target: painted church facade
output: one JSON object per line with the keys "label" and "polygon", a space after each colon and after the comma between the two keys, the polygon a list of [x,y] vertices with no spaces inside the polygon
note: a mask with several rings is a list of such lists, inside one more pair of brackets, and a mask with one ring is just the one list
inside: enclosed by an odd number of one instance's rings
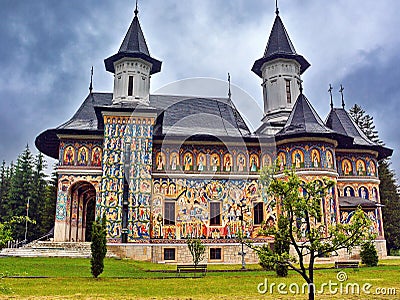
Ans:
{"label": "painted church facade", "polygon": [[[36,146],[42,152],[58,160],[58,194],[55,221],[54,240],[62,242],[90,241],[90,222],[104,214],[107,221],[107,238],[110,246],[124,256],[151,261],[188,262],[188,252],[185,246],[187,237],[201,238],[207,246],[207,261],[212,262],[240,262],[238,236],[242,234],[258,243],[274,243],[271,238],[258,236],[258,230],[265,223],[274,225],[279,217],[276,201],[264,195],[258,181],[260,169],[279,161],[279,171],[294,167],[298,175],[305,181],[326,177],[334,181],[335,185],[321,203],[322,219],[318,221],[326,225],[349,222],[357,207],[361,206],[372,221],[380,254],[384,256],[386,251],[379,194],[378,160],[391,155],[392,150],[371,142],[354,123],[344,108],[332,108],[324,123],[303,93],[301,86],[301,75],[310,65],[304,57],[297,54],[277,10],[275,19],[263,57],[255,61],[252,71],[262,79],[264,103],[264,115],[261,126],[254,132],[250,131],[231,99],[150,94],[150,77],[161,71],[161,62],[151,56],[135,9],[135,15],[118,52],[105,60],[106,70],[114,75],[114,93],[97,93],[92,90],[72,118],[56,128],[46,130],[36,138]],[[246,261],[253,262],[258,258],[249,249]]]}

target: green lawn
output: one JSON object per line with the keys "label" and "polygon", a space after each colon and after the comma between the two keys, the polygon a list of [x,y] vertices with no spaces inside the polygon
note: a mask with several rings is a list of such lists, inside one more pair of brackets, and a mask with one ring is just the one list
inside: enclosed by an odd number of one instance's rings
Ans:
{"label": "green lawn", "polygon": [[[277,278],[273,272],[264,272],[256,265],[247,266],[252,270],[248,272],[239,272],[240,265],[209,265],[209,270],[221,270],[221,272],[209,272],[205,278],[173,278],[174,273],[166,273],[161,270],[175,270],[175,266],[125,260],[106,259],[104,272],[98,280],[91,278],[89,259],[48,258],[0,258],[0,273],[4,274],[0,282],[0,299],[221,299],[307,299],[307,295],[294,295],[286,288],[288,295],[279,294],[276,287],[279,283],[303,285],[303,281],[297,273],[290,272],[288,278]],[[377,287],[382,288],[396,288],[397,295],[350,295],[341,294],[327,295],[328,290],[322,295],[317,295],[316,299],[399,299],[400,289],[400,260],[386,260],[380,262],[380,266],[373,268],[367,268],[363,267],[358,270],[350,269],[346,270],[348,278],[344,283],[356,283],[361,286],[366,283],[371,283],[370,293],[375,293]],[[336,277],[338,270],[330,269],[318,269],[316,273],[316,283],[317,287],[330,280],[335,283],[339,283]],[[258,293],[257,288],[259,283],[265,282],[266,278],[271,287],[271,283],[275,283],[273,294],[268,293],[262,294]],[[222,272],[222,270],[232,270],[236,272]],[[148,272],[148,270],[158,270],[158,272]],[[23,276],[18,279],[10,276]],[[40,276],[47,278],[34,278]]]}

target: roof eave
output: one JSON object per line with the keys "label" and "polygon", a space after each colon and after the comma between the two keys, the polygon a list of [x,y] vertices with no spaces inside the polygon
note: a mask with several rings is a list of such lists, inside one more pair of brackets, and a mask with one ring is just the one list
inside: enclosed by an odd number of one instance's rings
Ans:
{"label": "roof eave", "polygon": [[162,62],[143,53],[139,52],[119,52],[104,60],[105,67],[108,72],[115,73],[114,63],[124,58],[138,58],[148,62],[152,65],[150,73],[151,75],[157,73],[161,71],[161,68]]}
{"label": "roof eave", "polygon": [[276,53],[266,57],[263,57],[255,61],[251,70],[257,75],[262,78],[262,67],[265,63],[279,58],[296,60],[300,65],[300,74],[302,74],[311,66],[309,62],[301,55],[297,54],[281,53]]}

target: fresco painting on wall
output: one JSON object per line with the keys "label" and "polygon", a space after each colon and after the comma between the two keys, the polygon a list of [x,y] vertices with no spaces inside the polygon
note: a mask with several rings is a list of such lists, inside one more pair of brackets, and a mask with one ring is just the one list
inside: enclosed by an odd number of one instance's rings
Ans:
{"label": "fresco painting on wall", "polygon": [[226,153],[224,156],[223,161],[224,171],[227,172],[231,172],[233,168],[233,159],[231,154],[230,153]]}
{"label": "fresco painting on wall", "polygon": [[[128,242],[143,238],[149,238],[150,230],[150,210],[151,188],[152,148],[152,130],[153,118],[137,117],[123,117],[105,116],[105,132],[103,160],[103,172],[101,196],[101,206],[100,211],[106,213],[108,222],[107,223],[108,241],[121,242],[122,222],[122,213],[124,182],[126,181],[129,187],[128,200],[127,229],[126,227]],[[164,153],[160,152],[156,162],[157,168],[165,168],[166,162],[166,158]],[[123,162],[128,159],[131,162],[125,170]]]}
{"label": "fresco painting on wall", "polygon": [[278,156],[277,157],[277,163],[279,167],[279,170],[282,171],[285,169],[286,165],[286,154],[283,152],[279,152]]}
{"label": "fresco painting on wall", "polygon": [[73,146],[67,146],[64,151],[64,154],[63,165],[71,166],[74,165],[75,161],[75,150]]}
{"label": "fresco painting on wall", "polygon": [[334,168],[334,164],[333,161],[334,163],[332,152],[329,150],[327,150],[326,153],[326,160],[327,168],[332,169]]}
{"label": "fresco painting on wall", "polygon": [[189,152],[188,152],[184,154],[183,159],[183,165],[184,171],[189,171],[193,170],[193,154]]}
{"label": "fresco painting on wall", "polygon": [[197,156],[197,170],[201,172],[207,170],[207,164],[206,155],[202,152],[200,152]]}
{"label": "fresco painting on wall", "polygon": [[296,168],[304,168],[304,154],[301,150],[297,149],[292,152],[292,163],[295,167]]}
{"label": "fresco painting on wall", "polygon": [[311,159],[312,167],[317,168],[319,168],[321,166],[321,162],[320,153],[317,149],[312,149],[311,154]]}
{"label": "fresco painting on wall", "polygon": [[343,173],[345,176],[349,176],[353,175],[352,166],[351,162],[349,161],[351,160],[345,159],[342,162],[342,169]]}
{"label": "fresco painting on wall", "polygon": [[177,152],[173,151],[172,153],[171,151],[170,158],[170,170],[175,171],[179,169],[179,156]]}
{"label": "fresco painting on wall", "polygon": [[259,169],[259,159],[258,155],[254,154],[251,154],[249,159],[250,163],[250,171],[253,172],[257,172]]}
{"label": "fresco painting on wall", "polygon": [[357,175],[360,176],[364,176],[366,175],[366,171],[365,162],[363,160],[359,159],[359,161],[358,159],[356,163],[357,169]]}
{"label": "fresco painting on wall", "polygon": [[212,153],[210,157],[210,168],[212,172],[216,172],[220,171],[220,158],[219,154],[215,153]]}
{"label": "fresco painting on wall", "polygon": [[[254,202],[261,201],[261,197],[257,181],[229,180],[212,180],[208,181],[189,179],[161,179],[153,179],[153,193],[152,207],[154,217],[152,223],[153,224],[152,237],[157,238],[165,238],[176,239],[188,237],[188,236],[200,238],[237,238],[242,229],[240,217],[243,212],[243,228],[245,235],[249,237],[256,236],[254,230],[252,208]],[[163,225],[162,209],[164,201],[169,201],[175,198],[176,212],[175,225]],[[210,203],[221,202],[221,224],[217,226],[210,226]],[[276,221],[275,201],[270,201],[264,200],[264,220]],[[168,189],[173,184],[174,189]],[[241,210],[242,203],[244,205]]]}
{"label": "fresco painting on wall", "polygon": [[239,172],[243,172],[247,171],[246,157],[245,156],[243,153],[239,153],[237,156],[236,163],[237,167],[237,171]]}

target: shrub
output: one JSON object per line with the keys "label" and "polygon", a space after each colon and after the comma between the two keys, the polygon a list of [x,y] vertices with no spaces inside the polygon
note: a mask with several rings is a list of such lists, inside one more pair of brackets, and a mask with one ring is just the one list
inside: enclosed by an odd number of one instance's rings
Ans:
{"label": "shrub", "polygon": [[257,253],[259,258],[259,264],[263,269],[267,271],[274,270],[275,266],[275,258],[272,251],[270,249],[267,245],[263,245],[257,249]]}
{"label": "shrub", "polygon": [[368,241],[361,246],[361,250],[360,254],[361,260],[362,263],[369,267],[377,266],[378,262],[378,256],[377,251],[373,242],[369,241]]}
{"label": "shrub", "polygon": [[92,229],[91,255],[91,261],[90,259],[91,267],[91,272],[94,278],[96,278],[103,272],[104,266],[104,259],[106,255],[107,251],[106,242],[107,242],[106,237],[106,221],[104,216],[101,221],[97,220],[98,221],[93,222]]}
{"label": "shrub", "polygon": [[193,264],[196,266],[198,265],[200,261],[204,259],[205,249],[205,247],[203,243],[202,243],[200,239],[190,239],[190,237],[187,241],[187,244],[193,260]]}

